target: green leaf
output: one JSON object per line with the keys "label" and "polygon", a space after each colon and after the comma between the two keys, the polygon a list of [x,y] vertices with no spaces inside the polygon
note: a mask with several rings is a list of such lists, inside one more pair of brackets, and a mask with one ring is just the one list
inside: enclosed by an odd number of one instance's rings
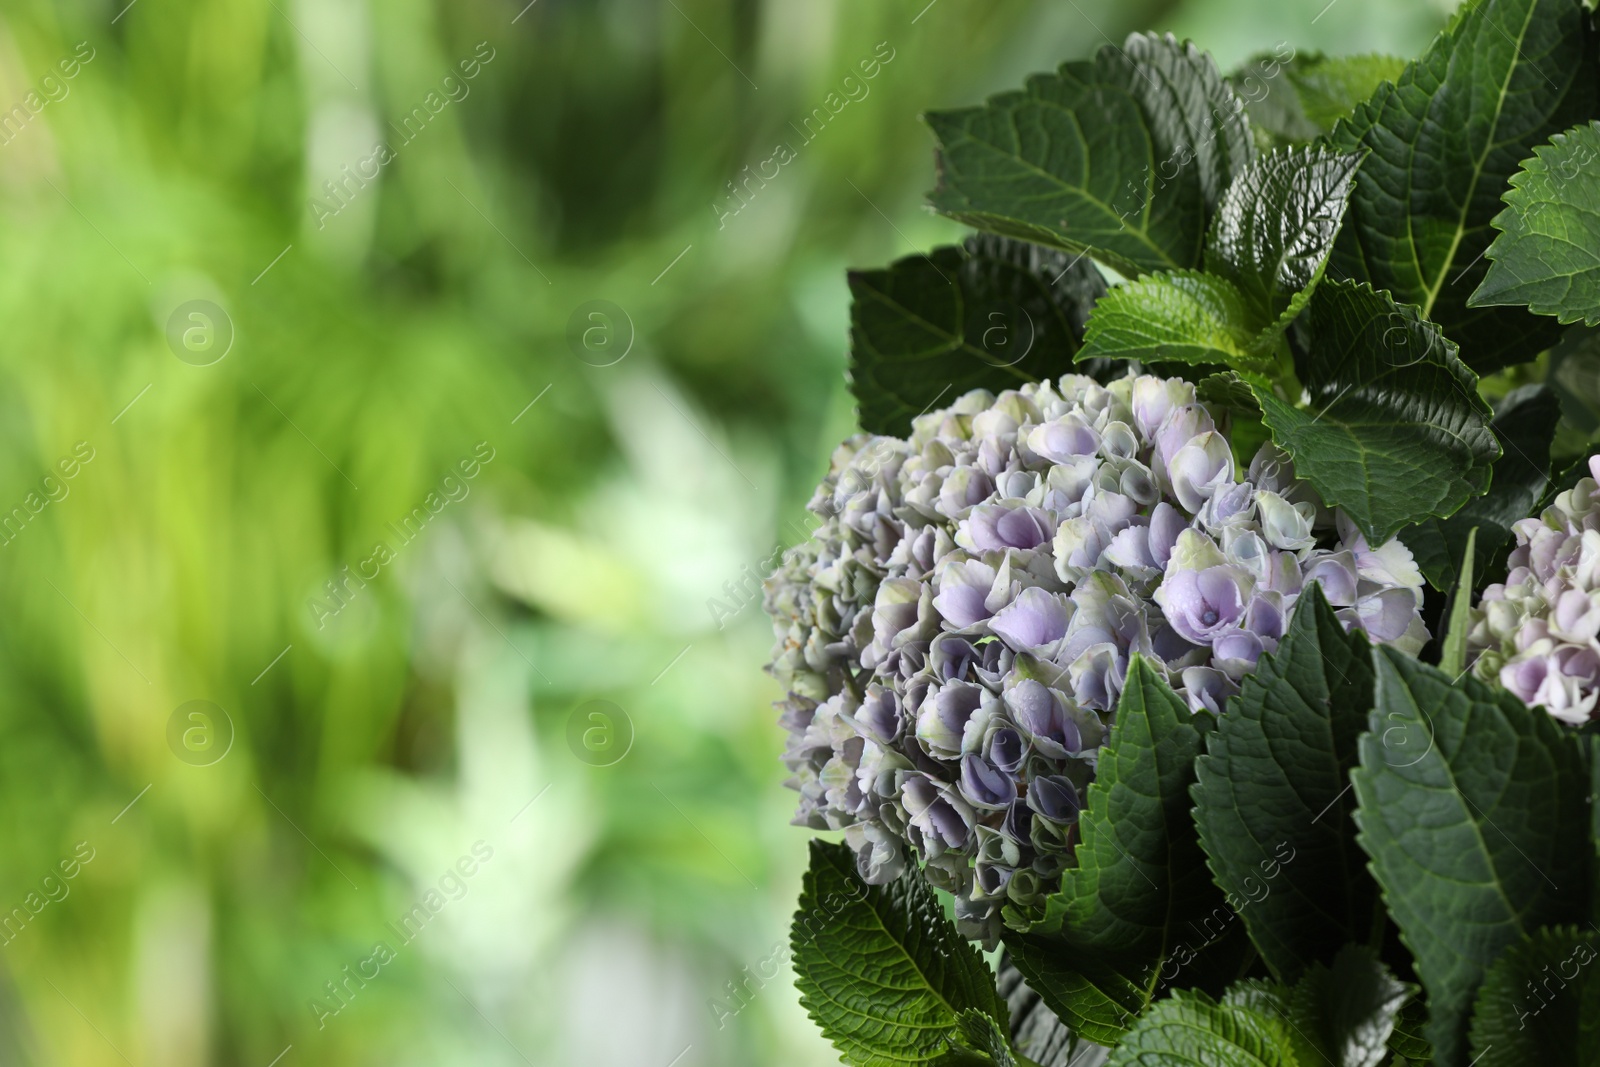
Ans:
{"label": "green leaf", "polygon": [[1600,329],[1573,325],[1564,331],[1559,342],[1549,351],[1545,384],[1555,392],[1560,401],[1562,417],[1579,434],[1588,439],[1600,428]]}
{"label": "green leaf", "polygon": [[1448,519],[1429,518],[1405,534],[1404,540],[1424,575],[1438,589],[1450,588],[1459,583],[1459,567],[1470,530],[1478,529],[1475,570],[1480,587],[1492,561],[1512,540],[1512,524],[1537,512],[1542,495],[1550,484],[1550,449],[1561,415],[1558,399],[1547,386],[1523,386],[1504,398],[1491,424],[1503,453],[1494,463],[1488,493],[1471,499]]}
{"label": "green leaf", "polygon": [[1255,322],[1285,327],[1301,311],[1322,275],[1346,209],[1360,157],[1319,148],[1282,150],[1256,159],[1229,187],[1213,220],[1205,255],[1206,270],[1232,281],[1243,295]]}
{"label": "green leaf", "polygon": [[1316,53],[1295,54],[1291,48],[1287,60],[1276,53],[1256,56],[1228,79],[1236,94],[1247,103],[1247,113],[1253,123],[1284,143],[1312,141],[1331,130],[1339,119],[1348,117],[1357,105],[1367,100],[1383,81],[1396,81],[1405,67],[1405,59],[1377,54],[1329,57]]}
{"label": "green leaf", "polygon": [[1328,1063],[1336,1067],[1378,1067],[1388,1053],[1388,1043],[1398,1014],[1412,989],[1394,978],[1368,947],[1351,944],[1339,951],[1330,968],[1317,964],[1297,984],[1292,993],[1290,1015],[1297,1035],[1313,1045],[1318,1057],[1301,1057],[1306,1064]]}
{"label": "green leaf", "polygon": [[1382,82],[1396,82],[1406,68],[1406,61],[1398,57],[1373,53],[1335,57],[1308,56],[1304,61],[1291,65],[1289,75],[1306,117],[1320,132],[1330,131],[1338,121],[1351,115],[1355,108],[1370,98]]}
{"label": "green leaf", "polygon": [[1208,877],[1192,826],[1189,793],[1204,727],[1210,727],[1211,717],[1193,715],[1145,658],[1133,656],[1107,743],[1100,751],[1095,780],[1089,788],[1079,824],[1080,840],[1075,853],[1077,866],[1066,872],[1062,889],[1047,899],[1047,918],[1040,928],[1049,931],[1060,918],[1075,951],[1125,954],[1156,961],[1173,947],[1172,937],[1188,935],[1184,925],[1223,907],[1222,897]]}
{"label": "green leaf", "polygon": [[1468,306],[1525,305],[1537,314],[1555,316],[1558,322],[1600,325],[1600,165],[1600,122],[1592,122],[1554,136],[1548,145],[1540,146],[1510,180],[1511,189],[1503,196],[1507,207],[1492,220],[1499,233],[1487,250],[1490,268]]}
{"label": "green leaf", "polygon": [[1389,647],[1376,648],[1377,704],[1361,746],[1361,765],[1354,773],[1359,839],[1429,998],[1428,1032],[1439,1067],[1463,1067],[1468,1014],[1485,972],[1504,949],[1530,936],[1541,926],[1584,919],[1589,899],[1590,840],[1586,773],[1576,741],[1544,713],[1466,676],[1458,681]]}
{"label": "green leaf", "polygon": [[938,140],[938,185],[928,198],[936,210],[981,229],[1094,256],[1124,274],[1198,266],[1208,215],[1234,174],[1253,157],[1254,148],[1242,110],[1208,55],[1169,36],[1132,35],[1121,49],[1109,44],[1093,60],[1065,64],[1056,73],[1030,76],[1022,90],[992,96],[983,106],[928,114],[927,120]]}
{"label": "green leaf", "polygon": [[1302,1067],[1294,1051],[1290,1025],[1285,1018],[1232,1003],[1217,1004],[1203,994],[1180,991],[1150,1009],[1129,1032],[1107,1062],[1107,1067],[1276,1067]]}
{"label": "green leaf", "polygon": [[1329,960],[1347,942],[1364,940],[1371,931],[1377,895],[1362,854],[1351,839],[1348,818],[1355,805],[1347,781],[1373,700],[1373,671],[1367,639],[1346,631],[1314,583],[1296,603],[1288,631],[1275,654],[1264,656],[1206,739],[1206,754],[1198,759],[1193,795],[1198,833],[1214,877],[1240,915],[1264,961],[1281,979],[1292,980],[1312,963]]}
{"label": "green leaf", "polygon": [[1429,1064],[1432,1059],[1432,1048],[1425,1036],[1428,1017],[1424,1000],[1415,991],[1401,1009],[1395,1021],[1395,1025],[1387,1045],[1399,1059],[1413,1061],[1418,1064]]}
{"label": "green leaf", "polygon": [[1404,526],[1431,516],[1447,516],[1488,486],[1490,465],[1499,454],[1487,404],[1477,395],[1476,376],[1459,361],[1451,344],[1412,307],[1399,304],[1361,284],[1330,281],[1318,287],[1310,305],[1310,348],[1296,363],[1296,373],[1311,397],[1310,410],[1296,407],[1269,391],[1257,390],[1264,420],[1278,445],[1293,456],[1297,475],[1311,483],[1329,506],[1343,508],[1373,545],[1384,543]]}
{"label": "green leaf", "polygon": [[1160,967],[1130,968],[1125,972],[1108,955],[1073,951],[1058,939],[1008,930],[1003,939],[1012,961],[1047,1007],[1069,1027],[1073,1033],[1104,1046],[1117,1045],[1131,1023],[1151,1004]]}
{"label": "green leaf", "polygon": [[1025,981],[1010,952],[1003,952],[996,969],[997,987],[1007,1003],[1010,1014],[1012,1046],[1019,1058],[1025,1058],[1040,1067],[1091,1067],[1100,1061],[1092,1059],[1092,1053],[1103,1049],[1069,1026],[1054,1013]]}
{"label": "green leaf", "polygon": [[1224,364],[1238,369],[1265,372],[1271,365],[1249,354],[1250,345],[1261,327],[1245,304],[1244,297],[1230,282],[1216,275],[1194,271],[1174,271],[1151,274],[1111,289],[1097,304],[1087,326],[1084,345],[1076,357],[1080,360],[1099,358],[1176,362],[1206,365]]}
{"label": "green leaf", "polygon": [[990,236],[976,236],[960,247],[948,246],[898,260],[887,269],[851,272],[851,376],[864,430],[907,437],[912,419],[942,400],[946,405],[971,388],[1000,390],[1068,372],[1092,304],[1105,290],[1104,282],[1089,260],[1075,262],[1057,252]]}
{"label": "green leaf", "polygon": [[1409,64],[1396,82],[1384,84],[1330,135],[1331,146],[1343,151],[1371,150],[1361,166],[1347,221],[1334,252],[1333,272],[1391,292],[1397,302],[1415,305],[1460,345],[1464,361],[1479,373],[1532,358],[1555,342],[1555,325],[1513,308],[1468,308],[1467,300],[1489,269],[1483,255],[1494,235],[1489,223],[1501,210],[1500,196],[1523,159],[1555,133],[1590,118],[1595,105],[1596,67],[1588,15],[1582,0],[1475,0],[1463,6],[1421,58]]}
{"label": "green leaf", "polygon": [[1490,968],[1479,994],[1470,1033],[1478,1067],[1587,1067],[1600,1062],[1600,969],[1592,965],[1600,954],[1600,932],[1568,928],[1537,930],[1531,941],[1510,947]]}
{"label": "green leaf", "polygon": [[992,1016],[977,1008],[969,1008],[957,1013],[957,1029],[972,1048],[988,1056],[995,1067],[1018,1067],[1018,1061],[1011,1047],[1009,1036],[1003,1031]]}
{"label": "green leaf", "polygon": [[1009,931],[1003,939],[1029,984],[1078,1033],[1104,1044],[1114,1044],[1131,1020],[1148,1006],[1161,987],[1183,977],[1185,984],[1222,984],[1237,973],[1242,931],[1207,873],[1190,818],[1188,792],[1209,714],[1192,714],[1143,657],[1133,656],[1108,740],[1101,750],[1095,782],[1088,788],[1074,867],[1064,872],[1062,889],[1047,899],[1045,916],[1027,933]]}
{"label": "green leaf", "polygon": [[[1242,415],[1259,420],[1260,409],[1254,393],[1244,379],[1235,372],[1229,371],[1209,375],[1200,379],[1196,384],[1197,396],[1202,402],[1222,406]],[[1243,466],[1248,467],[1248,461]]]}
{"label": "green leaf", "polygon": [[1471,627],[1471,614],[1473,598],[1473,580],[1476,551],[1477,527],[1468,530],[1467,542],[1464,548],[1459,579],[1446,612],[1448,625],[1443,641],[1439,667],[1444,674],[1452,678],[1460,675],[1466,664],[1468,634]]}
{"label": "green leaf", "polygon": [[888,886],[867,886],[859,878],[853,853],[846,845],[811,841],[811,865],[804,878],[791,939],[802,1006],[848,1062],[863,1067],[889,1067],[936,1062],[950,1051],[960,1013],[972,1008],[992,1017],[1004,1034],[1008,1015],[981,955],[958,934],[915,865]]}

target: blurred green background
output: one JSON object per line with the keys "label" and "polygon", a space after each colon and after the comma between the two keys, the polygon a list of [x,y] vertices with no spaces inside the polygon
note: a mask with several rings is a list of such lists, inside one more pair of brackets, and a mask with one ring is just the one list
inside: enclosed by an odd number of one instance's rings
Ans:
{"label": "blurred green background", "polygon": [[960,234],[919,207],[933,171],[921,110],[967,103],[1139,28],[1172,29],[1209,47],[1225,67],[1286,41],[1304,50],[1417,52],[1448,14],[1443,0],[1040,0],[804,0],[393,0],[13,0],[0,7],[0,575],[7,609],[0,616],[0,1065],[576,1064],[663,1067],[837,1062],[799,1010],[782,950],[808,834],[791,826],[764,663],[770,636],[749,576],[804,532],[803,503],[853,417],[845,383],[846,265],[876,265]]}

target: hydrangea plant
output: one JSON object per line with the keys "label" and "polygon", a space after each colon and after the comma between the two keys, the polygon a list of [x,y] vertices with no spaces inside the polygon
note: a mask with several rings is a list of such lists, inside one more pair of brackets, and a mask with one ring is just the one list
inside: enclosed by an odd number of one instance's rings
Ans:
{"label": "hydrangea plant", "polygon": [[1600,1064],[1600,818],[1595,716],[1600,697],[1600,459],[1587,454],[1600,423],[1577,387],[1600,372],[1600,36],[1583,0],[1469,0],[1420,58],[1298,56],[1285,47],[1226,77],[1194,44],[1143,34],[971,107],[928,115],[938,155],[931,207],[980,231],[967,241],[852,274],[851,378],[863,432],[841,446],[810,505],[819,523],[767,582],[798,823],[834,835],[814,841],[791,942],[802,1002],[848,1064],[1316,1067]]}
{"label": "hydrangea plant", "polygon": [[789,555],[766,587],[778,638],[772,669],[788,692],[782,720],[791,733],[785,758],[801,796],[797,824],[845,831],[865,883],[881,886],[903,873],[910,846],[933,884],[954,894],[961,931],[994,944],[1004,903],[1035,911],[1057,886],[1074,844],[1077,817],[1133,654],[1142,655],[1192,708],[1218,712],[1265,652],[1275,651],[1305,584],[1318,583],[1344,625],[1415,654],[1426,644],[1421,574],[1399,540],[1374,549],[1343,515],[1327,509],[1273,443],[1262,443],[1246,471],[1237,470],[1230,442],[1188,382],[1148,375],[1120,377],[1105,384],[1071,375],[995,395],[978,389],[916,420],[909,440],[865,434],[842,445],[810,506],[822,522],[811,540]]}

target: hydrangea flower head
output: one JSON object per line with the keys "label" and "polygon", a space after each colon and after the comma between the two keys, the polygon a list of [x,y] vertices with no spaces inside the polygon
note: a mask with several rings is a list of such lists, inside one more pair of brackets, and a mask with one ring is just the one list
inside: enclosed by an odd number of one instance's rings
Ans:
{"label": "hydrangea flower head", "polygon": [[1004,903],[1031,909],[1056,887],[1076,841],[1078,816],[1134,653],[1144,655],[1193,708],[1218,712],[1262,654],[1275,650],[1304,584],[1316,580],[1346,626],[1414,653],[1425,643],[1420,573],[1399,541],[1373,549],[1343,516],[1327,510],[1270,443],[1240,472],[1227,436],[1185,380],[1131,375],[1107,385],[1075,374],[996,395],[979,389],[915,420],[910,439],[860,435],[841,445],[809,506],[821,521],[811,538],[788,553],[764,590],[777,637],[770,669],[789,692],[780,706],[789,738],[785,759],[801,797],[796,824],[844,831],[866,881],[882,884],[919,859],[932,883],[953,893],[964,933],[993,941]]}
{"label": "hydrangea flower head", "polygon": [[1538,517],[1519,520],[1513,526],[1515,545],[1508,559],[1507,581],[1487,587],[1473,612],[1469,643],[1475,675],[1486,681],[1497,681],[1526,703],[1543,705],[1552,716],[1577,726],[1592,719],[1600,694],[1600,512],[1600,458],[1589,459],[1590,477],[1582,478],[1574,488],[1559,495]]}

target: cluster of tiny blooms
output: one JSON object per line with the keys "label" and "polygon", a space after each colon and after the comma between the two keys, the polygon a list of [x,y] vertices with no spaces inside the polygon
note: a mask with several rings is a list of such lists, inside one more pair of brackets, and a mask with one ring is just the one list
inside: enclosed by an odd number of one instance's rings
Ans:
{"label": "cluster of tiny blooms", "polygon": [[1600,512],[1600,456],[1589,459],[1590,476],[1556,498],[1539,516],[1514,523],[1515,546],[1508,560],[1509,572],[1504,583],[1487,586],[1474,613],[1468,644],[1476,676],[1488,682],[1496,681],[1528,704],[1542,704],[1555,718],[1578,725],[1591,719],[1600,691]]}
{"label": "cluster of tiny blooms", "polygon": [[1317,581],[1345,625],[1414,653],[1428,640],[1419,615],[1422,580],[1409,551],[1396,540],[1375,549],[1295,477],[1287,456],[1268,445],[1240,478],[1229,441],[1185,380],[1132,375],[1107,385],[1077,374],[996,395],[979,390],[916,420],[910,440],[859,435],[841,446],[809,507],[822,520],[810,539],[790,551],[765,586],[765,604],[777,636],[771,671],[789,692],[779,706],[789,736],[785,760],[801,798],[795,824],[844,831],[866,882],[882,884],[919,859],[932,883],[953,893],[965,936],[994,942],[1003,904],[1031,910],[1056,886],[1074,844],[1080,807],[1134,653],[1144,656],[1193,708],[1218,711],[1264,652],[1275,649],[1302,588]]}

